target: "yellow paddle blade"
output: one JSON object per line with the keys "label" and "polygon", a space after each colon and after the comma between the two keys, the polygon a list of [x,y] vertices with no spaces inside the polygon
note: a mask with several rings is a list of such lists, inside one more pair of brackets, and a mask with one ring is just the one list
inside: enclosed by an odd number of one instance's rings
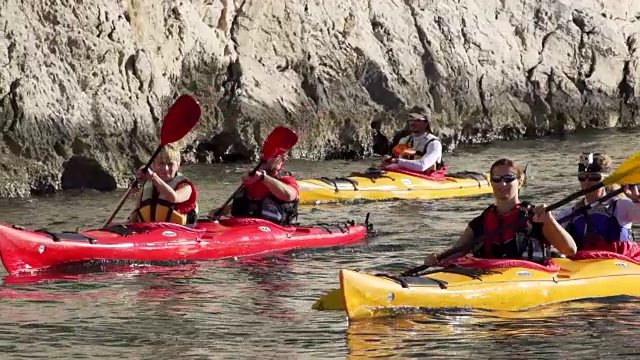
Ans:
{"label": "yellow paddle blade", "polygon": [[621,184],[640,184],[640,151],[629,158],[624,162],[609,176],[603,180],[604,185]]}
{"label": "yellow paddle blade", "polygon": [[342,294],[340,289],[335,289],[322,296],[313,304],[312,309],[317,310],[345,310],[344,298]]}

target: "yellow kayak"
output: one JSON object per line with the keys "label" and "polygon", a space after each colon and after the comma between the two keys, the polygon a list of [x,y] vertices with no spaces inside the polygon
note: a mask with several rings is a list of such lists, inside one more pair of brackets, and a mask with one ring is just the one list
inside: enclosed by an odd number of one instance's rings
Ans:
{"label": "yellow kayak", "polygon": [[423,199],[428,199],[475,196],[492,193],[491,184],[489,180],[489,174],[484,174],[472,172],[462,172],[450,174],[440,179],[434,179],[424,175],[405,171],[386,171],[374,169],[369,169],[363,173],[352,173],[350,177],[330,178],[325,177],[298,181],[300,188],[300,204],[315,204],[361,200]]}
{"label": "yellow kayak", "polygon": [[[342,307],[350,319],[368,318],[392,315],[411,308],[468,308],[493,311],[522,311],[545,305],[581,299],[621,296],[640,296],[640,262],[612,252],[580,252],[581,260],[554,258],[550,266],[545,267],[528,261],[518,260],[503,260],[467,259],[450,268],[438,268],[425,275],[412,277],[368,274],[344,269],[340,271],[340,304],[328,305],[334,309]],[[313,308],[323,309],[317,302]]]}

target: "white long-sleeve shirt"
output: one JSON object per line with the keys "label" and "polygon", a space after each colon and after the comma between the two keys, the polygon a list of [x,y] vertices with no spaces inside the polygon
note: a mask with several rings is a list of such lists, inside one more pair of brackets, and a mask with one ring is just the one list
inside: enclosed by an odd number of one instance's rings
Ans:
{"label": "white long-sleeve shirt", "polygon": [[406,170],[418,172],[424,172],[435,164],[442,161],[442,145],[438,138],[432,134],[425,133],[416,137],[414,134],[410,135],[401,139],[399,144],[407,145],[411,144],[414,150],[424,153],[420,159],[416,160],[398,159],[398,167]]}

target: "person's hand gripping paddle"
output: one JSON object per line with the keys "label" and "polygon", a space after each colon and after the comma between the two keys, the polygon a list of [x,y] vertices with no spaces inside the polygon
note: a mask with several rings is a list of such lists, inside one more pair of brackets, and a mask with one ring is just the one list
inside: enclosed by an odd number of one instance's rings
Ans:
{"label": "person's hand gripping paddle", "polygon": [[[274,158],[285,154],[294,147],[298,140],[298,135],[290,129],[285,127],[280,126],[275,128],[267,138],[263,144],[260,162],[256,166],[249,174],[255,174],[263,164]],[[212,219],[214,220],[218,219],[232,200],[242,189],[244,185],[240,185],[236,190],[215,213]]]}

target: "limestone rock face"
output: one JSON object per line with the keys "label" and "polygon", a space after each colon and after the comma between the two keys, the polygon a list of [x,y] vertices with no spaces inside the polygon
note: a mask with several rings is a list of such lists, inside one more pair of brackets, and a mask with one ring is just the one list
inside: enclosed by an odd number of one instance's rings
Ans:
{"label": "limestone rock face", "polygon": [[277,125],[289,125],[301,134],[293,156],[315,158],[367,155],[371,148],[370,120],[383,119],[383,130],[390,135],[404,125],[404,111],[415,104],[430,107],[435,114],[438,132],[450,149],[461,143],[570,131],[579,127],[637,126],[640,101],[635,95],[640,56],[640,1],[551,0],[547,1],[457,1],[380,0],[376,1],[272,0],[101,0],[0,0],[0,196],[18,196],[81,187],[105,190],[127,185],[135,166],[143,165],[157,145],[159,130],[166,110],[181,93],[193,94],[204,110],[200,125],[182,142],[212,156],[193,156],[196,162],[254,158],[266,136]]}

